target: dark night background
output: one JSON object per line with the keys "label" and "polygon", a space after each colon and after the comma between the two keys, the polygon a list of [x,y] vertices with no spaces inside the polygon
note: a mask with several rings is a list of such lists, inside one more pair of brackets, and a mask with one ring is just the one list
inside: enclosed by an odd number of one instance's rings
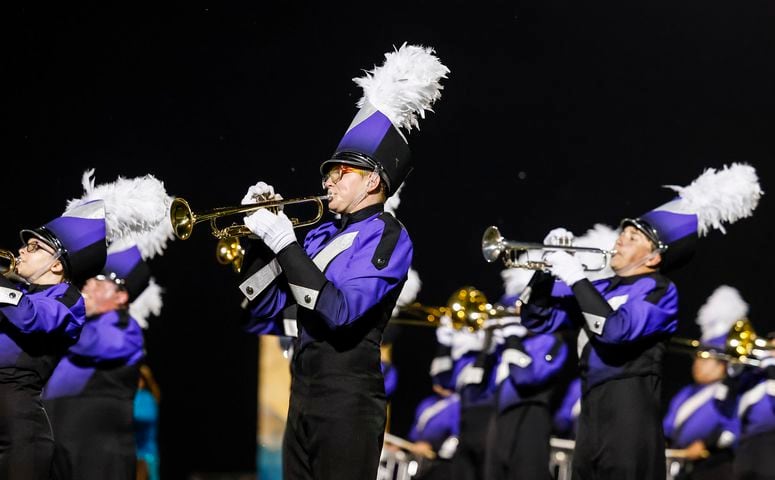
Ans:
{"label": "dark night background", "polygon": [[[484,227],[496,223],[510,240],[540,241],[549,229],[562,225],[580,234],[599,221],[614,226],[622,217],[641,214],[673,197],[663,184],[687,185],[706,168],[738,161],[756,166],[765,193],[755,215],[701,240],[692,263],[671,275],[681,292],[681,335],[697,337],[694,314],[718,284],[734,285],[751,305],[750,316],[758,333],[775,330],[767,299],[772,289],[773,201],[775,142],[775,12],[770,1],[600,2],[525,0],[518,2],[385,2],[299,4],[295,2],[254,2],[141,6],[133,2],[93,8],[61,3],[53,9],[34,4],[3,9],[11,40],[3,57],[6,125],[2,248],[16,248],[19,228],[37,226],[60,214],[67,200],[81,195],[80,177],[85,169],[95,166],[97,182],[151,173],[164,181],[169,193],[187,198],[196,210],[238,204],[249,185],[264,179],[287,197],[319,194],[318,164],[330,155],[355,113],[360,91],[350,79],[382,62],[384,53],[405,41],[434,47],[451,72],[439,103],[409,138],[416,165],[404,188],[398,213],[416,243],[414,267],[424,281],[419,301],[441,305],[456,288],[473,283],[494,299],[501,295],[500,265],[485,265],[478,248]],[[164,311],[147,332],[149,359],[163,390],[160,442],[164,478],[185,478],[193,472],[253,471],[255,467],[256,380],[256,338],[239,332],[239,297],[233,272],[214,261],[214,242],[203,225],[188,242],[173,241],[164,257],[152,261],[157,282],[166,287]],[[416,402],[430,391],[427,373],[434,338],[431,329],[403,330],[394,351],[401,382],[393,407],[393,433],[405,435]],[[689,357],[669,356],[665,381],[666,398],[689,379]]]}

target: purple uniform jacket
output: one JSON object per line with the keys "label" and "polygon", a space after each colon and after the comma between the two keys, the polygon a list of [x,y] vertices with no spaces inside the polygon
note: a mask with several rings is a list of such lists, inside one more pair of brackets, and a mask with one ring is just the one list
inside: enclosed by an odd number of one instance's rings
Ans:
{"label": "purple uniform jacket", "polygon": [[454,394],[448,397],[433,395],[422,400],[416,410],[415,417],[408,438],[414,442],[424,441],[430,443],[436,452],[448,437],[458,437],[460,426],[460,398]]}
{"label": "purple uniform jacket", "polygon": [[498,411],[501,412],[511,407],[527,402],[548,403],[548,393],[553,385],[552,381],[562,370],[568,355],[568,348],[558,335],[550,335],[540,334],[522,339],[515,337],[506,338],[504,348],[499,349],[496,379],[498,386],[497,401]]}
{"label": "purple uniform jacket", "polygon": [[108,396],[132,400],[137,387],[138,375],[138,364],[144,355],[142,330],[135,320],[125,312],[111,311],[87,319],[78,342],[71,347],[55,369],[43,392],[43,398],[47,400],[72,396]]}
{"label": "purple uniform jacket", "polygon": [[736,421],[723,416],[716,407],[715,397],[719,389],[724,387],[719,382],[705,385],[693,384],[682,388],[672,399],[663,422],[665,436],[673,448],[686,448],[695,441],[699,440],[703,441],[708,449],[726,448],[732,446],[737,438],[739,429]]}
{"label": "purple uniform jacket", "polygon": [[79,336],[85,320],[85,310],[84,303],[79,291],[68,282],[49,286],[32,285],[28,286],[16,284],[0,275],[0,377],[4,380],[22,384],[39,391],[47,381],[62,354]]}
{"label": "purple uniform jacket", "polygon": [[613,277],[592,283],[585,279],[578,282],[572,288],[542,272],[537,272],[529,284],[529,296],[522,308],[522,324],[536,333],[554,332],[564,326],[572,326],[581,330],[578,343],[581,375],[584,391],[607,380],[645,375],[661,375],[661,366],[665,348],[664,341],[677,329],[678,294],[674,284],[657,272],[629,277]]}
{"label": "purple uniform jacket", "polygon": [[[358,341],[376,329],[381,332],[390,316],[411,264],[413,250],[412,243],[405,229],[391,214],[382,212],[382,205],[375,205],[345,216],[338,222],[328,222],[309,232],[302,247],[295,242],[284,249],[272,260],[265,251],[262,258],[258,244],[259,257],[248,270],[240,288],[249,301],[252,320],[245,328],[250,332],[260,334],[284,334],[283,313],[286,308],[294,304],[298,306],[297,316],[300,353],[310,343],[318,341],[335,343],[345,337]],[[349,349],[343,345],[339,349]]]}
{"label": "purple uniform jacket", "polygon": [[756,368],[746,368],[739,376],[732,378],[728,377],[724,382],[726,388],[718,395],[716,405],[725,416],[738,419],[740,432],[739,439],[741,441],[758,434],[775,432],[775,377],[774,367],[769,367],[766,371]]}

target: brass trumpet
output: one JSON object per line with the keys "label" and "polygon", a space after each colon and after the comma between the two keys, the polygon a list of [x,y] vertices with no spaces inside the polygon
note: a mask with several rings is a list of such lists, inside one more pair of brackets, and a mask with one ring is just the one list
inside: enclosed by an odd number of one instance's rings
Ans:
{"label": "brass trumpet", "polygon": [[315,216],[308,220],[300,220],[296,218],[290,218],[295,228],[315,224],[322,218],[324,212],[323,201],[329,198],[325,196],[310,196],[291,199],[260,201],[256,203],[234,207],[222,207],[199,213],[194,213],[186,200],[179,197],[174,199],[170,208],[170,220],[176,237],[182,240],[189,238],[195,225],[204,221],[209,221],[212,235],[219,240],[231,237],[237,237],[251,235],[250,231],[246,226],[235,224],[220,229],[217,224],[217,219],[226,216],[251,213],[263,208],[272,209],[305,203],[313,203],[317,205],[317,211]]}
{"label": "brass trumpet", "polygon": [[16,265],[18,261],[16,256],[12,251],[0,249],[0,268],[0,275],[7,275],[15,272]]}
{"label": "brass trumpet", "polygon": [[615,254],[616,250],[607,250],[591,247],[560,246],[537,243],[506,241],[496,226],[490,226],[485,231],[482,238],[482,254],[489,264],[501,258],[507,268],[521,268],[533,270],[546,270],[550,265],[542,260],[527,260],[523,262],[519,262],[519,255],[533,251],[547,252],[552,251],[564,251],[570,253],[584,253],[602,256],[600,263],[596,266],[583,265],[585,271],[599,271],[604,269],[609,265],[611,257]]}

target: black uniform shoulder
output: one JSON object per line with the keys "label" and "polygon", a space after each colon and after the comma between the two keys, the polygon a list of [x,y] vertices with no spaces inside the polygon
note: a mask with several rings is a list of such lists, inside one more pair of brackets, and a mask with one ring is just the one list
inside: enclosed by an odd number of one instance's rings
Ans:
{"label": "black uniform shoulder", "polygon": [[665,276],[658,272],[654,272],[648,275],[655,283],[655,285],[651,292],[647,295],[646,300],[647,301],[654,304],[658,303],[661,298],[668,292],[671,287],[675,288],[671,280]]}
{"label": "black uniform shoulder", "polygon": [[376,219],[384,223],[383,231],[379,242],[371,260],[372,264],[379,270],[385,268],[389,263],[394,250],[398,242],[401,233],[405,228],[390,212],[382,212]]}
{"label": "black uniform shoulder", "polygon": [[61,296],[57,297],[57,300],[64,305],[69,308],[73,306],[82,298],[80,291],[76,287],[71,284],[68,284],[68,288],[65,290]]}

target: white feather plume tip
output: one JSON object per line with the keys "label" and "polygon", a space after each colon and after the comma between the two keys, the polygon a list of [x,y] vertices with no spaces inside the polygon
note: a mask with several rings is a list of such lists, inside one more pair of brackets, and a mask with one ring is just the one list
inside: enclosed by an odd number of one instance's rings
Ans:
{"label": "white feather plume tip", "polygon": [[701,340],[706,341],[727,334],[732,325],[738,320],[747,317],[749,309],[749,305],[744,301],[737,289],[726,285],[722,285],[717,288],[708,298],[705,303],[698,311],[696,322],[700,326],[702,333]]}
{"label": "white feather plume tip", "polygon": [[401,202],[400,198],[400,194],[405,184],[405,182],[398,187],[394,194],[387,199],[384,204],[384,210],[396,217],[396,212]]}
{"label": "white feather plume tip", "polygon": [[[575,246],[596,248],[606,250],[612,250],[619,234],[618,230],[612,228],[604,224],[596,224],[583,235],[576,238],[573,243]],[[603,258],[600,254],[586,253],[577,253],[576,257],[580,259],[581,263],[586,265],[591,268],[595,268],[602,263]],[[609,264],[604,269],[597,271],[586,271],[585,274],[588,279],[592,281],[613,276],[614,273]]]}
{"label": "white feather plume tip", "polygon": [[[153,231],[162,223],[169,223],[168,214],[171,202],[171,198],[166,193],[163,183],[151,175],[128,179],[119,176],[115,182],[95,185],[94,174],[94,168],[85,172],[82,179],[85,194],[80,198],[70,200],[67,205],[67,210],[86,202],[99,199],[104,201],[106,213],[106,233],[108,242],[112,242],[125,237],[132,237],[139,244],[139,237]],[[157,246],[148,250],[161,251],[158,245],[163,234],[159,234],[156,241]]]}
{"label": "white feather plume tip", "polygon": [[440,80],[447,77],[449,69],[440,62],[432,48],[405,44],[401,47],[385,54],[385,62],[380,66],[365,72],[365,76],[352,79],[363,89],[364,95],[358,102],[358,108],[368,103],[387,116],[393,124],[410,132],[412,127],[419,128],[417,117],[424,118],[426,110],[432,111],[431,105],[441,96]]}
{"label": "white feather plume tip", "polygon": [[[521,268],[507,268],[500,271],[504,286],[504,291],[506,296],[512,296],[521,294],[529,282],[535,271]],[[527,261],[527,257],[523,254],[517,259],[521,262]]]}
{"label": "white feather plume tip", "polygon": [[665,186],[678,193],[681,198],[681,207],[687,211],[692,212],[698,215],[698,234],[702,236],[706,235],[711,227],[725,233],[722,222],[731,223],[751,215],[763,193],[760,187],[756,171],[751,165],[735,163],[718,171],[711,168],[706,170],[688,186]]}
{"label": "white feather plume tip", "polygon": [[129,306],[129,315],[134,318],[143,329],[148,329],[148,318],[151,316],[159,316],[163,305],[162,298],[163,289],[151,278],[148,285]]}
{"label": "white feather plume tip", "polygon": [[408,270],[408,277],[399,295],[396,305],[393,310],[392,315],[394,317],[398,315],[400,308],[408,305],[414,302],[421,288],[422,284],[417,271],[411,268]]}

